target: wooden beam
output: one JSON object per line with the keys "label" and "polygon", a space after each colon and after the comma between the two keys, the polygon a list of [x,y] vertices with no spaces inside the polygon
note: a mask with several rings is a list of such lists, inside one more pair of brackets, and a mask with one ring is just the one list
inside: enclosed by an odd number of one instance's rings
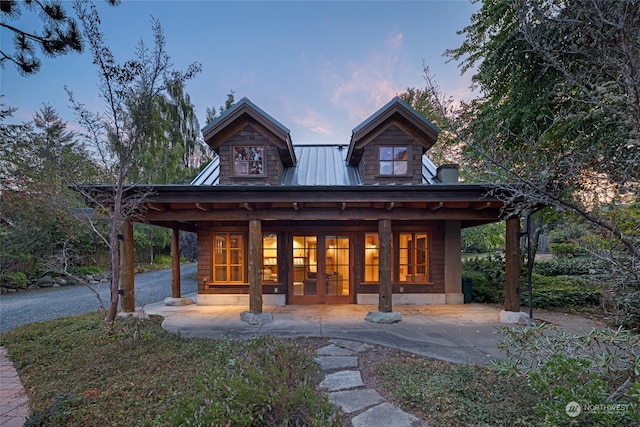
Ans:
{"label": "wooden beam", "polygon": [[261,266],[262,241],[261,220],[249,220],[249,272],[249,296],[250,304],[249,311],[254,314],[258,314],[262,313],[263,306],[262,289],[262,277],[261,273],[262,265]]}
{"label": "wooden beam", "polygon": [[179,229],[171,229],[171,246],[172,276],[171,282],[172,294],[172,298],[181,298],[180,268],[180,259],[179,236]]}
{"label": "wooden beam", "polygon": [[389,219],[381,219],[378,222],[379,246],[379,305],[378,310],[383,313],[388,313],[392,312],[392,279],[391,275],[392,255],[392,245],[391,222]]}
{"label": "wooden beam", "polygon": [[148,202],[147,205],[147,207],[151,210],[161,212],[163,212],[167,210],[167,208],[165,205],[161,205],[157,203]]}
{"label": "wooden beam", "polygon": [[472,209],[477,210],[481,210],[486,209],[491,207],[491,202],[486,202],[480,205],[473,206]]}
{"label": "wooden beam", "polygon": [[120,242],[120,288],[124,293],[121,299],[121,310],[126,313],[132,313],[135,309],[134,270],[135,272],[134,249],[133,224],[131,221],[125,221],[122,226],[122,234],[123,238]]}
{"label": "wooden beam", "polygon": [[214,209],[208,212],[204,212],[197,209],[179,209],[163,212],[147,211],[144,215],[144,220],[151,223],[178,221],[184,222],[240,220],[247,221],[251,219],[274,220],[362,220],[377,220],[384,217],[394,220],[477,220],[493,222],[499,221],[501,217],[500,208],[477,210],[458,208],[454,209],[442,208],[435,211],[428,209],[424,205],[420,208],[400,208],[396,207],[390,211],[360,207],[354,208],[350,207],[344,211],[337,209],[334,201],[333,205],[321,208],[301,208],[300,203],[296,204],[297,210],[291,208],[291,204],[286,208],[275,208],[264,210],[256,209],[252,211],[236,207],[235,209]]}
{"label": "wooden beam", "polygon": [[520,217],[511,218],[506,221],[505,263],[505,302],[504,311],[520,312],[520,307],[519,289],[520,281],[520,243],[519,239],[520,227]]}

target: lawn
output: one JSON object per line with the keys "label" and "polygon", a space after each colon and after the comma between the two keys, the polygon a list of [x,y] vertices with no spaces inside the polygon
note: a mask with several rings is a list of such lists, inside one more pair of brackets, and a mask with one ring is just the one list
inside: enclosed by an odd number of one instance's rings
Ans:
{"label": "lawn", "polygon": [[[326,394],[318,391],[316,386],[323,377],[313,360],[314,351],[328,342],[324,338],[288,340],[265,336],[243,341],[200,339],[187,339],[164,331],[160,326],[161,318],[156,315],[146,321],[118,318],[114,326],[107,329],[98,312],[79,316],[23,326],[0,337],[0,344],[7,348],[30,398],[33,414],[27,425],[56,426],[85,426],[89,425],[130,426],[228,425],[237,426],[347,426],[350,419],[329,403]],[[510,425],[540,425],[533,410],[539,399],[523,377],[514,378],[489,367],[458,365],[431,360],[386,348],[375,346],[362,354],[359,364],[366,386],[377,390],[389,401],[435,426]]]}

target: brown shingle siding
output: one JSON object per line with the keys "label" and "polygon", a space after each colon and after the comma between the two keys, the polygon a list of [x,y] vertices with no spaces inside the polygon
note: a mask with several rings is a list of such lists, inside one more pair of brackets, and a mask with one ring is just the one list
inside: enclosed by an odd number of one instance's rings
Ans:
{"label": "brown shingle siding", "polygon": [[[422,155],[425,148],[418,143],[411,137],[395,125],[391,125],[364,148],[364,153],[359,165],[359,169],[361,173],[364,184],[420,184],[422,181]],[[385,145],[405,145],[409,147],[410,155],[408,167],[408,175],[404,176],[380,176],[378,170],[379,160],[378,153],[379,147]]]}
{"label": "brown shingle siding", "polygon": [[[283,165],[276,146],[273,144],[264,136],[250,125],[246,125],[242,130],[238,132],[218,147],[218,154],[220,157],[220,184],[225,185],[275,185],[279,184],[281,175],[283,170]],[[233,147],[240,145],[264,145],[263,162],[264,160],[265,175],[256,177],[234,176],[233,171]]]}

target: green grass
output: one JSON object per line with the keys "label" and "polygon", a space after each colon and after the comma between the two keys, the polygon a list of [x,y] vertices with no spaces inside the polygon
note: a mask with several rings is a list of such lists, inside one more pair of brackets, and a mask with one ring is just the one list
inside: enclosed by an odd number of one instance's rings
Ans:
{"label": "green grass", "polygon": [[534,413],[534,408],[537,401],[536,395],[523,378],[510,378],[490,368],[473,365],[460,365],[424,359],[411,356],[399,356],[389,359],[375,362],[371,368],[385,389],[393,398],[395,404],[429,422],[434,426],[492,426],[496,425],[523,426],[534,426],[539,424]]}
{"label": "green grass", "polygon": [[[154,316],[150,322],[119,318],[113,328],[107,329],[98,313],[23,326],[2,336],[1,343],[6,346],[28,394],[33,414],[28,425],[61,426],[113,425],[158,426],[192,425],[200,406],[208,402],[228,402],[227,388],[246,382],[241,396],[237,396],[230,410],[208,415],[207,425],[226,425],[230,420],[232,425],[283,425],[285,420],[305,419],[305,423],[288,425],[341,425],[339,416],[324,394],[316,393],[312,379],[318,370],[312,359],[313,350],[302,341],[282,341],[271,338],[243,341],[192,339],[180,338],[161,329],[160,318]],[[283,397],[294,399],[296,408],[279,404]],[[260,357],[258,348],[270,348],[269,357]],[[231,369],[232,360],[237,362],[237,370]],[[271,401],[265,399],[265,393],[273,395]],[[284,384],[280,383],[285,375],[289,380]],[[210,387],[216,381],[220,388]]]}
{"label": "green grass", "polygon": [[[156,315],[146,321],[118,318],[112,328],[105,327],[99,312],[23,326],[0,337],[0,344],[6,347],[28,393],[33,414],[28,425],[51,426],[124,425],[147,426],[227,425],[236,426],[346,426],[346,417],[328,403],[326,395],[315,390],[323,375],[313,361],[314,350],[328,341],[323,339],[279,339],[267,336],[244,341],[200,339],[185,339],[160,328],[161,318]],[[505,425],[539,425],[533,412],[540,399],[528,385],[524,377],[510,377],[492,368],[440,362],[381,347],[374,347],[361,356],[360,365],[367,387],[375,388],[392,403],[436,426]]]}

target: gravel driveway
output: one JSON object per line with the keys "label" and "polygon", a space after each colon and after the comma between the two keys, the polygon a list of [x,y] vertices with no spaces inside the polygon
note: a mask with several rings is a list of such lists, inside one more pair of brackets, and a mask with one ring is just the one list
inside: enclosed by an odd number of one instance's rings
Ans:
{"label": "gravel driveway", "polygon": [[[77,314],[98,310],[100,306],[95,295],[83,285],[76,285],[67,287],[45,288],[8,294],[0,294],[0,333],[4,333],[18,326],[39,321],[44,321]],[[136,305],[138,306],[160,301],[171,296],[171,270],[167,269],[148,273],[135,275],[135,285]],[[194,263],[181,266],[181,291],[183,295],[197,292],[197,281],[186,276],[195,274],[198,265]],[[109,301],[109,282],[101,282],[97,287],[105,306]]]}

